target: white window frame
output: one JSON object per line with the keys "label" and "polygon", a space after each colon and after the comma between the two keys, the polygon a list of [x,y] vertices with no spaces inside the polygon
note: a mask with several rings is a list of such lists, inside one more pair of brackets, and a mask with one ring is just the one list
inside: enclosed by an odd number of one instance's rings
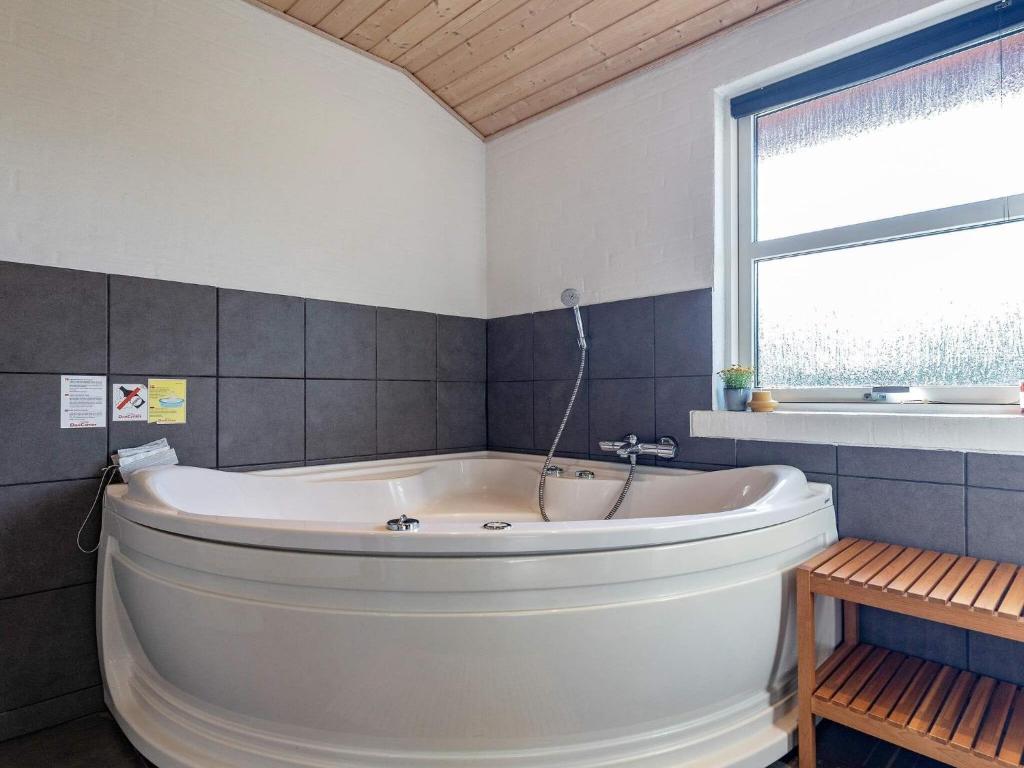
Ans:
{"label": "white window frame", "polygon": [[[756,366],[756,266],[758,261],[822,252],[873,243],[885,242],[1024,219],[1024,194],[981,201],[763,241],[756,241],[756,173],[755,122],[759,114],[737,119],[737,271],[736,288],[738,363]],[[934,387],[914,387],[911,396],[916,403],[941,404],[1005,405],[1018,403],[1019,391],[1015,386]],[[837,388],[772,389],[774,399],[784,403],[860,403],[874,407],[876,403],[866,403],[872,389],[864,387],[841,387]],[[890,385],[894,382],[878,382],[876,386]],[[792,105],[781,105],[772,111]]]}

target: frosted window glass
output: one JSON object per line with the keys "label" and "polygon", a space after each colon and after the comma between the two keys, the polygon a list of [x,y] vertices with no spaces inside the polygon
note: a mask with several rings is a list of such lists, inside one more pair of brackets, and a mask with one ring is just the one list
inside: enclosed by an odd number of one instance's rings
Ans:
{"label": "frosted window glass", "polygon": [[1024,131],[1024,33],[1019,33],[909,69],[756,118],[757,191],[757,240],[764,240],[837,227],[1024,192],[1024,152],[1014,146]]}
{"label": "frosted window glass", "polygon": [[760,387],[832,387],[886,385],[1014,385],[1024,377],[1024,221],[822,253],[757,262],[757,362]]}

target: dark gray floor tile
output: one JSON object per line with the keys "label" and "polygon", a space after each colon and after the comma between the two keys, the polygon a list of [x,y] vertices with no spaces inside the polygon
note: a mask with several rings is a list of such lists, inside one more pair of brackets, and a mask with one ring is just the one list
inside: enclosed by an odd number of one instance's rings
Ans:
{"label": "dark gray floor tile", "polygon": [[511,316],[487,320],[487,382],[533,380],[533,316],[529,314]]}
{"label": "dark gray floor tile", "polygon": [[304,299],[294,297],[226,289],[219,289],[219,375],[234,377],[304,377]]}
{"label": "dark gray floor tile", "polygon": [[306,376],[314,378],[358,379],[374,379],[376,375],[376,331],[377,307],[346,303],[315,300],[307,300],[305,337],[306,349]]}
{"label": "dark gray floor tile", "polygon": [[421,381],[379,381],[377,385],[378,430],[377,449],[380,454],[437,449],[437,390],[435,382]]}
{"label": "dark gray floor tile", "polygon": [[660,376],[709,376],[712,371],[712,296],[711,288],[657,296],[655,300],[655,375]]}
{"label": "dark gray floor tile", "polygon": [[736,441],[731,439],[697,438],[689,436],[690,412],[694,410],[706,410],[711,408],[712,384],[710,376],[656,378],[656,432],[658,437],[665,436],[673,437],[680,444],[675,462],[664,462],[665,466],[694,463],[735,466],[736,458]]}
{"label": "dark gray floor tile", "polygon": [[111,715],[103,709],[101,700],[100,711],[70,722],[11,741],[0,744],[0,765],[16,768],[144,768],[146,764],[120,730]]}
{"label": "dark gray floor tile", "polygon": [[104,274],[67,269],[5,262],[0,262],[0,372],[104,373],[107,369],[107,278]]}
{"label": "dark gray floor tile", "polygon": [[68,479],[99,478],[102,467],[106,465],[107,429],[100,428],[60,429],[60,376],[39,374],[0,374],[0,448],[0,485]]}
{"label": "dark gray floor tile", "polygon": [[641,441],[652,441],[657,437],[655,427],[655,379],[626,379],[594,380],[590,381],[590,453],[596,458],[618,458],[600,451],[599,441],[618,441],[628,434],[636,434]]}
{"label": "dark gray floor tile", "polygon": [[972,671],[1024,686],[1024,643],[1017,642],[980,633],[971,633],[969,645],[970,667]]}
{"label": "dark gray floor tile", "polygon": [[776,464],[793,466],[803,471],[827,474],[837,474],[836,446],[823,444],[738,440],[737,445],[737,465],[742,466],[752,466]]}
{"label": "dark gray floor tile", "polygon": [[[545,452],[549,450],[564,415],[575,384],[575,380],[547,381],[534,381],[534,447]],[[589,399],[588,382],[584,380],[581,384],[573,409],[559,442],[559,451],[587,453],[589,449]]]}
{"label": "dark gray floor tile", "polygon": [[650,377],[654,375],[654,298],[641,298],[589,306],[590,376],[595,379]]}
{"label": "dark gray floor tile", "polygon": [[217,293],[214,287],[133,277],[112,275],[110,281],[110,370],[125,371],[137,374],[144,372],[154,375],[201,376],[215,376],[217,372]]}
{"label": "dark gray floor tile", "polygon": [[534,382],[489,382],[487,392],[488,426],[488,446],[497,449],[521,449],[534,450],[533,403],[533,392]]}
{"label": "dark gray floor tile", "polygon": [[[0,713],[0,765],[21,768],[64,766],[72,764],[63,760],[54,763],[47,755],[50,741],[63,741],[66,728],[75,720],[93,714],[106,712],[102,686],[97,685],[13,710]],[[35,733],[44,729],[48,730],[32,739],[17,739],[23,735]],[[39,762],[31,762],[38,757]],[[66,760],[72,755],[65,755]]]}
{"label": "dark gray floor tile", "polygon": [[[99,479],[0,487],[0,584],[0,599],[35,592],[93,581],[96,573],[96,555],[82,554],[76,545],[76,535],[98,491]],[[97,509],[82,535],[85,547],[91,546],[99,534],[99,513]]]}
{"label": "dark gray floor tile", "polygon": [[395,309],[379,308],[377,316],[377,379],[436,381],[437,373],[437,316],[429,313]]}
{"label": "dark gray floor tile", "polygon": [[1009,455],[974,453],[968,453],[967,458],[967,484],[972,486],[1024,491],[1024,455]]}
{"label": "dark gray floor tile", "polygon": [[219,466],[237,466],[255,464],[304,461],[304,382],[300,380],[223,378],[219,380],[218,401],[219,427],[218,460]]}
{"label": "dark gray floor tile", "polygon": [[959,486],[876,479],[854,478],[839,476],[839,535],[881,540],[903,545],[963,554],[966,546],[964,488]]}
{"label": "dark gray floor tile", "polygon": [[443,315],[438,315],[437,320],[437,377],[439,381],[454,381],[485,382],[487,373],[486,336],[486,321],[482,319]]}
{"label": "dark gray floor tile", "polygon": [[967,492],[967,554],[977,557],[1017,563],[1024,562],[1024,492],[968,487]]}
{"label": "dark gray floor tile", "polygon": [[965,470],[964,456],[961,452],[850,446],[842,446],[838,447],[838,470],[840,475],[926,482],[964,484]]}
{"label": "dark gray floor tile", "polygon": [[437,446],[439,450],[475,448],[487,445],[487,435],[486,383],[482,382],[439,382],[437,386],[437,421],[438,425]]}
{"label": "dark gray floor tile", "polygon": [[[165,437],[177,454],[180,464],[201,467],[215,467],[217,463],[217,382],[216,378],[192,377],[186,379],[186,423],[169,425],[151,424],[144,422],[111,422],[110,427],[110,451],[137,446]],[[111,374],[110,384],[147,384],[149,377],[126,374]]]}
{"label": "dark gray floor tile", "polygon": [[[533,334],[534,378],[540,380],[575,379],[579,371],[580,355],[581,351],[578,342],[578,333],[574,312],[570,309],[557,309],[533,314]],[[582,306],[581,313],[586,334],[589,327],[588,309]]]}
{"label": "dark gray floor tile", "polygon": [[306,380],[306,459],[320,459],[375,454],[377,450],[377,434],[376,383],[372,381],[344,380]]}
{"label": "dark gray floor tile", "polygon": [[94,583],[81,585],[0,600],[0,656],[4,661],[4,674],[0,676],[0,711],[16,709],[99,684],[100,680],[96,646],[94,614]]}
{"label": "dark gray floor tile", "polygon": [[964,630],[912,617],[867,607],[861,607],[861,638],[864,642],[958,667],[967,666],[967,634]]}

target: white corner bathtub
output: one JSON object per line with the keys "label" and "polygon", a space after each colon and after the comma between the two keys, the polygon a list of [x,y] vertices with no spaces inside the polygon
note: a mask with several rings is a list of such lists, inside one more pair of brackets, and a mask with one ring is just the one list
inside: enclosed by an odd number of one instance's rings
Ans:
{"label": "white corner bathtub", "polygon": [[[837,537],[829,486],[808,483],[797,469],[775,465],[702,474],[642,467],[616,520],[602,521],[626,474],[622,465],[562,460],[567,476],[548,480],[547,503],[553,522],[544,524],[536,511],[537,457],[478,453],[245,474],[181,467],[148,469],[106,493],[98,586],[98,632],[107,703],[136,747],[160,768],[298,768],[357,767],[572,768],[585,766],[762,768],[787,751],[791,742],[795,636],[791,570]],[[422,521],[418,531],[388,531],[386,521],[403,513]],[[835,614],[820,611],[822,650],[834,642]],[[488,521],[510,522],[505,530],[483,529]],[[575,479],[573,472],[593,469],[595,479]]]}

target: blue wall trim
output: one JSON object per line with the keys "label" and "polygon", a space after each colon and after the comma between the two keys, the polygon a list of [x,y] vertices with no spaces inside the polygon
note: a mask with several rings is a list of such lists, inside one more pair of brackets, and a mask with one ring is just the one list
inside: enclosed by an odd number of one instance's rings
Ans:
{"label": "blue wall trim", "polygon": [[1007,0],[960,16],[836,61],[736,97],[731,102],[731,115],[738,119],[786,104],[831,92],[893,72],[1010,31],[1024,23],[1024,0]]}

